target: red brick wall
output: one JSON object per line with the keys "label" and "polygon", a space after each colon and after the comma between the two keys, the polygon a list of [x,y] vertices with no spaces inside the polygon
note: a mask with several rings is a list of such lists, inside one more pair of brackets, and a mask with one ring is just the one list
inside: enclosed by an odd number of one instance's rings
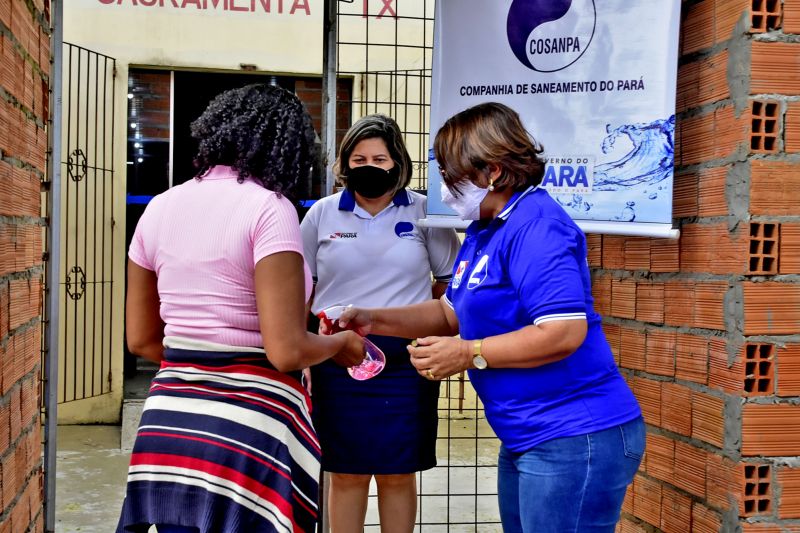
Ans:
{"label": "red brick wall", "polygon": [[[304,104],[312,118],[315,131],[320,135],[322,130],[322,78],[298,78],[295,83],[295,93]],[[336,137],[336,144],[338,149],[339,143],[351,124],[352,80],[345,78],[337,80]]]}
{"label": "red brick wall", "polygon": [[647,454],[625,502],[618,532],[800,531],[800,168],[800,37],[800,0],[684,0],[678,80],[674,214],[682,235],[678,241],[589,235],[597,309],[606,316],[604,325],[618,362],[640,402],[648,428]]}
{"label": "red brick wall", "polygon": [[41,434],[38,413],[41,398],[40,371],[42,288],[43,275],[40,204],[40,184],[44,178],[47,143],[45,125],[47,118],[47,93],[49,81],[50,38],[44,0],[0,0],[0,510],[0,532],[43,531]]}
{"label": "red brick wall", "polygon": [[[295,93],[304,104],[312,119],[315,131],[321,136],[322,130],[322,101],[323,91],[321,78],[300,78],[295,81]],[[337,150],[340,143],[352,123],[351,113],[352,109],[352,79],[346,78],[337,79],[336,131],[336,144]],[[324,178],[320,175],[313,185],[311,192],[311,198],[318,198],[324,193],[322,192]]]}

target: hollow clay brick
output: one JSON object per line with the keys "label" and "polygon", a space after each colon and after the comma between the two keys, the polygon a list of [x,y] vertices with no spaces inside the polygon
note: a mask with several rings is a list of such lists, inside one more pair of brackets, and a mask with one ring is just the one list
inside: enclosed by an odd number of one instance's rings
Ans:
{"label": "hollow clay brick", "polygon": [[800,396],[800,344],[786,344],[776,349],[777,383],[777,395],[784,397]]}
{"label": "hollow clay brick", "polygon": [[741,450],[743,456],[787,456],[800,455],[800,406],[784,404],[745,404],[742,409],[742,443]]}
{"label": "hollow clay brick", "polygon": [[795,34],[800,34],[800,0],[783,0],[783,19],[782,28],[784,33]]}
{"label": "hollow clay brick", "polygon": [[758,283],[748,282],[743,282],[744,331],[745,335],[769,335],[794,334],[800,331],[800,285],[787,283],[773,282]]}
{"label": "hollow clay brick", "polygon": [[692,437],[709,443],[719,448],[723,448],[725,419],[724,408],[724,400],[718,397],[693,391],[691,399],[691,435]]}
{"label": "hollow clay brick", "polygon": [[781,468],[778,472],[777,477],[777,481],[781,491],[781,495],[778,507],[778,514],[781,519],[800,518],[800,468]]}
{"label": "hollow clay brick", "polygon": [[780,42],[769,42],[753,41],[751,45],[751,71],[750,90],[751,94],[779,93],[779,94],[791,96],[800,94],[800,64],[797,60],[800,55],[800,43]]}
{"label": "hollow clay brick", "polygon": [[787,223],[780,223],[780,234],[778,258],[778,269],[780,274],[800,274],[800,223]]}
{"label": "hollow clay brick", "polygon": [[795,162],[764,160],[752,160],[751,165],[750,212],[754,215],[795,215],[797,211],[797,203],[795,199],[800,186],[800,164]]}

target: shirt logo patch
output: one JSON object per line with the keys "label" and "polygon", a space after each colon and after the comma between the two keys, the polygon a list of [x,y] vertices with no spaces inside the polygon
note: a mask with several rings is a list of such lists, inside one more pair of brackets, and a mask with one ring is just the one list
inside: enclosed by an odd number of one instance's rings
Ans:
{"label": "shirt logo patch", "polygon": [[486,278],[488,271],[488,266],[489,256],[484,254],[479,260],[469,277],[467,288],[469,289],[473,289],[479,286]]}
{"label": "shirt logo patch", "polygon": [[411,222],[407,222],[398,222],[395,226],[394,231],[397,236],[401,238],[412,239],[414,238],[414,226]]}
{"label": "shirt logo patch", "polygon": [[454,276],[451,282],[453,289],[457,289],[460,285],[462,280],[463,275],[469,262],[467,261],[461,261],[458,266]]}
{"label": "shirt logo patch", "polygon": [[338,239],[353,239],[357,238],[357,232],[336,232],[329,235],[329,239],[333,240]]}

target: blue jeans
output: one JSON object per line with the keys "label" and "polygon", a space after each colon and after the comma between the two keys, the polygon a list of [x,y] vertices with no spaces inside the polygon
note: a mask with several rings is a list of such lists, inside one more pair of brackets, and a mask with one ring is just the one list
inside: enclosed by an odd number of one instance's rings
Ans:
{"label": "blue jeans", "polygon": [[501,445],[498,463],[498,493],[500,512],[504,533],[614,533],[627,487],[632,481],[641,461],[645,447],[645,426],[641,417],[634,420],[612,428],[584,435],[555,439],[541,444],[528,451],[520,453],[511,452]]}

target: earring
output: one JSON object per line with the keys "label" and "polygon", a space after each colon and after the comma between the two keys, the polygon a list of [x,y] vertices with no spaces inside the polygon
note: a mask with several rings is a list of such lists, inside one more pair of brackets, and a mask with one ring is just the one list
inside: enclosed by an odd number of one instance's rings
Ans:
{"label": "earring", "polygon": [[490,178],[489,185],[487,188],[490,192],[494,191],[494,184],[493,186],[494,180]]}

